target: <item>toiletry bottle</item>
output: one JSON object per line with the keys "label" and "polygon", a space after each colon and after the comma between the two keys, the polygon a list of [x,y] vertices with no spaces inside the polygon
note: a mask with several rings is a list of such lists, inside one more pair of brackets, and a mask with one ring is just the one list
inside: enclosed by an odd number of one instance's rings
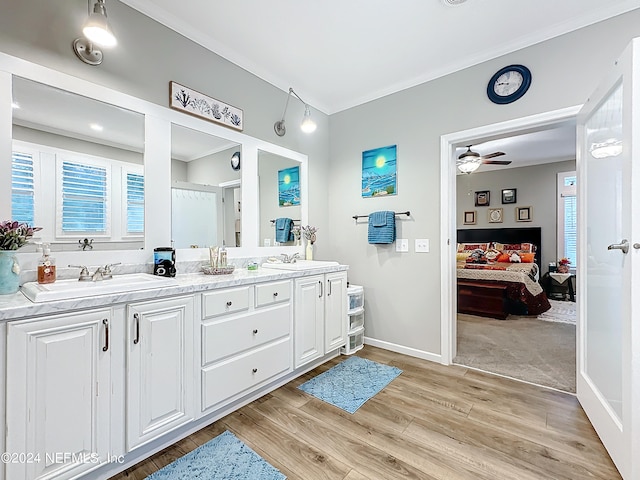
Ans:
{"label": "toiletry bottle", "polygon": [[37,282],[41,284],[46,284],[55,282],[56,278],[56,272],[55,259],[50,256],[50,248],[48,244],[43,244],[43,256],[39,259],[38,263],[37,276]]}
{"label": "toiletry bottle", "polygon": [[223,268],[227,266],[227,251],[225,246],[224,245],[220,248],[219,255],[219,267]]}

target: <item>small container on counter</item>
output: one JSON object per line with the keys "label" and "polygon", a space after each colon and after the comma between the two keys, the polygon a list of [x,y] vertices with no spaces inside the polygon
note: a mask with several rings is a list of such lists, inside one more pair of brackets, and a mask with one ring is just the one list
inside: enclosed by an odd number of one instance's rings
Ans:
{"label": "small container on counter", "polygon": [[37,274],[37,282],[41,284],[45,284],[54,283],[56,279],[56,271],[55,260],[50,254],[50,248],[49,244],[43,244],[43,256],[39,259],[38,263]]}

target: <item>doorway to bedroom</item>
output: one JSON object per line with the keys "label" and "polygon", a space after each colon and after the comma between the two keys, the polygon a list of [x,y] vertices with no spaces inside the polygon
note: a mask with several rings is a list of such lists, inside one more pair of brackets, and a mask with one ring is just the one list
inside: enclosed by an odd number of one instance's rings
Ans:
{"label": "doorway to bedroom", "polygon": [[[575,335],[576,327],[575,288],[575,252],[576,239],[575,230],[575,108],[452,134],[442,141],[454,168],[448,168],[450,189],[448,218],[449,236],[452,248],[446,258],[450,289],[448,293],[449,311],[443,330],[450,333],[450,362],[569,392],[575,392]],[[500,160],[499,164],[481,163],[473,173],[461,173],[452,161],[470,150],[490,159]],[[563,275],[553,271],[564,256],[571,260],[569,273]],[[564,188],[565,182],[574,190]]]}

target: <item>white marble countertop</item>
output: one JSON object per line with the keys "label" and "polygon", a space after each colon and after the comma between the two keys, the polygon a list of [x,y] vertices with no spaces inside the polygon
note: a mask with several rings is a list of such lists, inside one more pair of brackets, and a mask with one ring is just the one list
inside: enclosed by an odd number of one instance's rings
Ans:
{"label": "white marble countertop", "polygon": [[255,271],[249,271],[245,269],[237,269],[232,274],[224,275],[206,275],[202,273],[194,273],[180,274],[175,277],[175,284],[158,288],[120,293],[41,303],[33,303],[20,292],[10,295],[0,295],[0,321],[15,320],[44,315],[54,314],[77,310],[102,307],[125,303],[149,300],[164,297],[195,293],[222,288],[303,277],[347,270],[348,265],[337,265],[298,271],[292,271],[262,268]]}

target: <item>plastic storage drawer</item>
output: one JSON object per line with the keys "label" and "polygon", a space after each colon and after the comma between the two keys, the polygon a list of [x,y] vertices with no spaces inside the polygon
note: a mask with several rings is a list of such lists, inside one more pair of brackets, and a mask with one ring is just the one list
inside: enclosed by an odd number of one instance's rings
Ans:
{"label": "plastic storage drawer", "polygon": [[345,347],[342,347],[341,352],[342,354],[349,355],[363,348],[364,344],[364,326],[358,330],[352,333],[349,333]]}
{"label": "plastic storage drawer", "polygon": [[348,318],[349,318],[347,331],[350,333],[354,332],[364,326],[364,308],[360,308],[352,313],[349,313]]}
{"label": "plastic storage drawer", "polygon": [[364,290],[362,286],[350,285],[347,289],[348,306],[348,310],[351,312],[359,309],[364,307]]}

